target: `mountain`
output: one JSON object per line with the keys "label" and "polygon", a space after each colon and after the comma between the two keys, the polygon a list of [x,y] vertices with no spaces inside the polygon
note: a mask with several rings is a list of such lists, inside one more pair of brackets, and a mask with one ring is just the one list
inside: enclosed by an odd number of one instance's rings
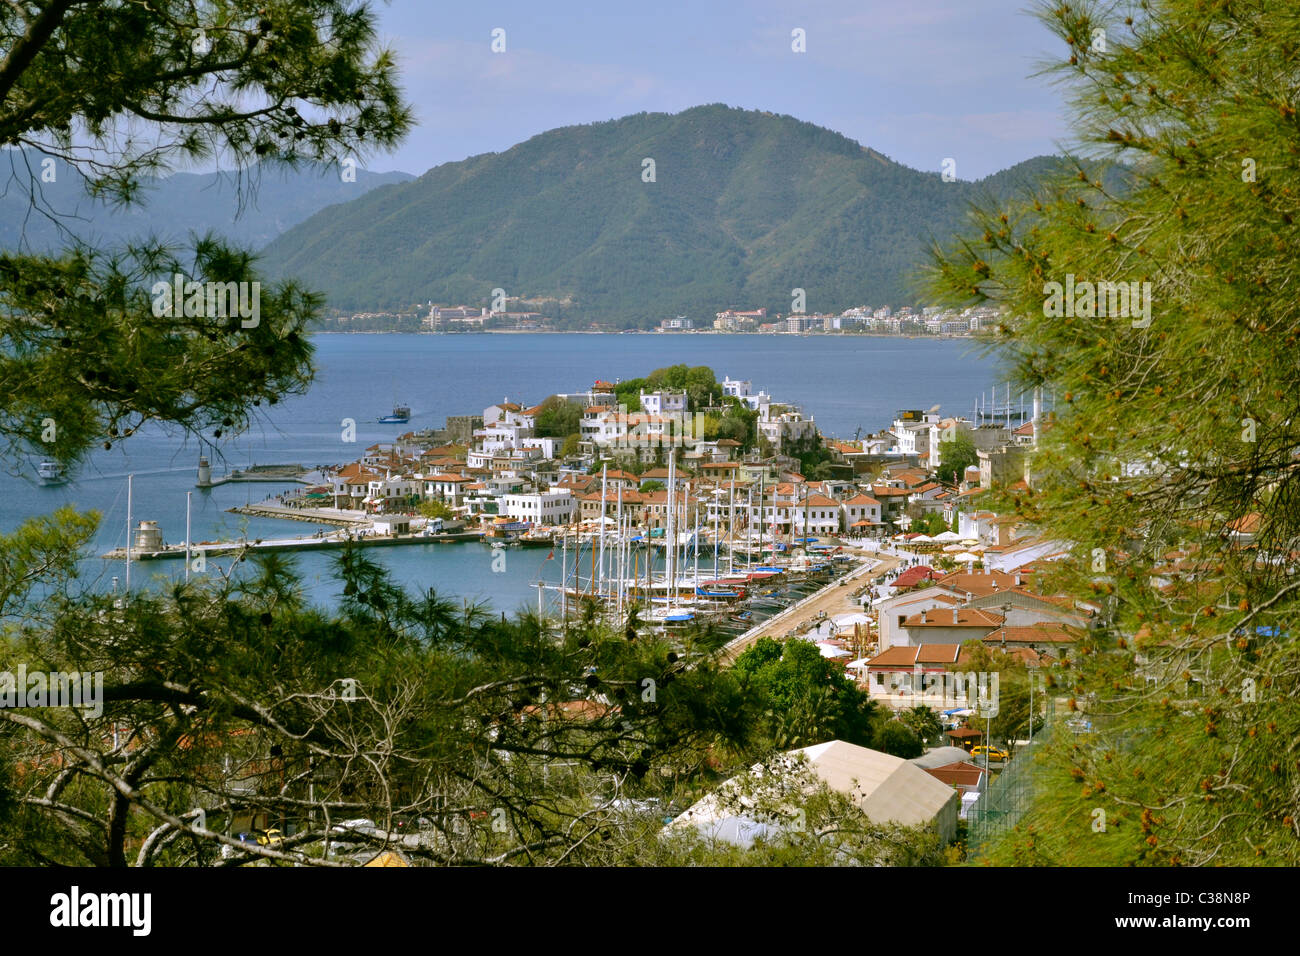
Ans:
{"label": "mountain", "polygon": [[[958,228],[971,201],[988,193],[999,195],[1061,167],[1062,160],[1041,156],[978,182],[944,182],[939,174],[911,170],[842,135],[790,117],[711,104],[675,114],[641,113],[613,121],[554,129],[504,151],[437,166],[411,182],[375,190],[350,202],[320,211],[267,246],[264,262],[269,274],[291,274],[327,294],[330,305],[344,309],[386,309],[424,301],[487,306],[495,288],[533,300],[548,298],[565,303],[560,312],[606,323],[649,325],[673,314],[709,321],[718,309],[765,306],[772,312],[790,312],[792,288],[805,289],[807,311],[830,311],[862,304],[913,304],[909,276],[930,237],[947,238]],[[642,181],[646,159],[654,160],[654,182]]]}
{"label": "mountain", "polygon": [[[241,180],[228,171],[204,174],[179,173],[145,182],[142,204],[117,209],[87,195],[84,178],[64,162],[51,158],[53,165],[41,166],[45,156],[34,149],[0,151],[0,249],[16,250],[21,242],[34,251],[53,251],[66,245],[66,239],[38,208],[49,207],[80,239],[102,246],[153,235],[170,240],[184,240],[191,231],[202,234],[209,230],[258,249],[285,231],[332,204],[343,203],[380,186],[410,181],[415,177],[403,172],[376,173],[356,168],[354,182],[343,182],[338,168],[306,167],[294,171],[255,167]],[[39,189],[40,202],[34,209],[31,200],[33,182]],[[53,173],[53,183],[42,178],[47,169]]]}

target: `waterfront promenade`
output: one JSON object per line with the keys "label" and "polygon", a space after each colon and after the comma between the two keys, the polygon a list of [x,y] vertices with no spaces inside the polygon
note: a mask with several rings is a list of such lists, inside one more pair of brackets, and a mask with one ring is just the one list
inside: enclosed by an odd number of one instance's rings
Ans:
{"label": "waterfront promenade", "polygon": [[878,581],[896,569],[911,556],[903,552],[867,552],[866,563],[842,578],[836,580],[794,605],[737,637],[724,646],[722,656],[724,662],[732,662],[746,649],[762,637],[781,638],[788,634],[802,630],[814,621],[863,610],[860,598],[855,596],[859,589]]}

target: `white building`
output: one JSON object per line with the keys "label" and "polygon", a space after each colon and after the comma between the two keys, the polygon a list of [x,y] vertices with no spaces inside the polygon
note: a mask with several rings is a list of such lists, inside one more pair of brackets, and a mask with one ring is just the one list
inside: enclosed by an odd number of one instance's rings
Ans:
{"label": "white building", "polygon": [[765,403],[759,407],[760,416],[757,425],[758,432],[769,442],[778,453],[783,452],[787,444],[814,439],[818,435],[813,417],[806,418],[796,409],[790,409],[786,406]]}
{"label": "white building", "polygon": [[749,380],[732,380],[726,376],[722,384],[724,394],[741,400],[752,410],[758,409],[760,405],[771,403],[772,397],[764,391],[753,393],[752,384]]}
{"label": "white building", "polygon": [[648,392],[641,391],[640,396],[641,409],[646,413],[652,415],[681,414],[686,413],[687,405],[687,396],[685,392],[662,391]]}
{"label": "white building", "polygon": [[550,490],[542,492],[503,495],[500,500],[500,513],[520,521],[527,521],[537,525],[556,525],[569,523],[573,518],[577,505],[577,500],[569,490]]}

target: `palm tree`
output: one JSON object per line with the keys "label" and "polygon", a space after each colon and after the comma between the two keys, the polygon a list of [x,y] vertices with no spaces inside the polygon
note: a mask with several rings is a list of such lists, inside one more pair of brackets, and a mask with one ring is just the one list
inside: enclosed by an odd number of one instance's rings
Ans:
{"label": "palm tree", "polygon": [[919,705],[902,711],[899,715],[899,719],[912,730],[925,742],[937,737],[942,730],[942,723],[937,713],[928,706]]}

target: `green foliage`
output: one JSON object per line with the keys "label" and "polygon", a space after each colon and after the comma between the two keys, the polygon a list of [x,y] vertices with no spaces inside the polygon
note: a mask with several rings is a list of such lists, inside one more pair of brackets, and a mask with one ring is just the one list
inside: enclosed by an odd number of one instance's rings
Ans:
{"label": "green foliage", "polygon": [[889,719],[880,725],[877,736],[877,749],[894,756],[909,759],[920,756],[923,751],[921,739],[915,731],[906,724],[897,719]]}
{"label": "green foliage", "polygon": [[[752,712],[737,680],[688,634],[671,643],[579,620],[562,631],[529,615],[510,620],[400,587],[358,548],[340,551],[334,568],[344,596],[336,614],[305,606],[292,560],[259,554],[252,572],[239,585],[214,576],[152,594],[138,591],[124,607],[100,596],[65,600],[48,622],[25,619],[3,656],[38,668],[103,673],[102,714],[84,714],[65,708],[0,710],[0,864],[211,865],[224,847],[230,866],[272,859],[296,863],[355,862],[388,845],[424,863],[629,863],[622,835],[640,831],[616,806],[630,796],[675,800],[673,779],[707,782],[705,764],[720,752],[753,753]],[[276,847],[249,846],[235,839],[257,820],[295,833]],[[373,819],[376,830],[331,834],[327,820]],[[128,758],[114,748],[114,728],[146,728],[134,736]],[[194,808],[205,808],[206,823],[195,829]]]}
{"label": "green foliage", "polygon": [[666,486],[663,482],[654,479],[650,479],[641,482],[638,487],[639,492],[650,493],[665,490]]}
{"label": "green foliage", "polygon": [[941,512],[931,511],[914,518],[908,528],[909,532],[915,532],[933,536],[937,535],[949,530],[948,524],[944,522]]}
{"label": "green foliage", "polygon": [[[394,145],[411,127],[412,115],[400,96],[392,53],[377,46],[375,15],[370,4],[335,0],[229,0],[210,10],[182,0],[160,0],[147,6],[47,3],[37,30],[16,5],[0,9],[0,104],[0,146],[36,146],[86,175],[90,190],[124,202],[136,198],[142,176],[169,169],[173,164],[217,156],[242,168],[257,161],[295,165],[304,161],[336,162],[363,154],[368,147]],[[149,130],[148,147],[121,134],[129,123],[137,135]],[[265,93],[265,101],[253,102],[253,93]],[[87,136],[98,151],[85,150]]]}
{"label": "green foliage", "polygon": [[44,592],[64,593],[78,574],[78,562],[82,549],[92,538],[99,524],[99,513],[80,514],[70,507],[62,507],[49,516],[28,519],[10,534],[0,534],[0,625],[13,615],[28,617],[36,610],[32,603],[39,603]]}
{"label": "green foliage", "polygon": [[[146,5],[41,3],[39,18],[12,4],[0,8],[0,146],[38,149],[61,163],[68,185],[122,205],[138,200],[142,178],[166,171],[175,163],[219,157],[239,170],[342,160],[397,141],[410,127],[411,115],[399,96],[391,55],[377,46],[373,11],[368,4],[329,0],[233,0],[212,10],[177,0]],[[0,444],[10,461],[30,453],[75,465],[96,442],[110,447],[152,419],[212,438],[246,427],[255,407],[304,390],[311,374],[311,348],[304,335],[322,300],[290,280],[252,290],[261,279],[251,253],[207,235],[192,238],[184,254],[153,239],[109,252],[74,242],[57,255],[18,253],[0,256]],[[222,317],[214,302],[187,300],[184,316],[162,315],[154,285],[178,275],[200,283],[247,283],[245,301],[260,303],[259,316]],[[68,216],[52,211],[39,187],[28,192],[29,208],[67,230]]]}
{"label": "green foliage", "polygon": [[580,434],[574,433],[566,437],[560,451],[561,457],[567,458],[578,454],[581,438]]}
{"label": "green foliage", "polygon": [[918,705],[899,712],[898,719],[914,733],[922,743],[935,739],[943,731],[943,726],[939,716],[933,709],[923,705]]}
{"label": "green foliage", "polygon": [[[1074,174],[1044,185],[1035,195],[978,211],[968,242],[937,252],[931,279],[951,302],[989,301],[1007,310],[992,340],[1015,363],[1019,388],[1053,389],[1058,399],[1033,459],[1033,492],[1002,496],[999,506],[1034,523],[1043,536],[1073,543],[1072,560],[1051,563],[1045,584],[1093,600],[1103,612],[1074,659],[1048,673],[1070,706],[1084,711],[1092,732],[1057,732],[1044,758],[1040,793],[1023,831],[995,851],[994,860],[1014,861],[1027,850],[1060,864],[1294,865],[1300,861],[1300,826],[1295,806],[1300,770],[1288,749],[1299,733],[1295,543],[1300,537],[1295,451],[1300,445],[1300,369],[1291,358],[1300,330],[1300,303],[1290,291],[1300,273],[1296,252],[1300,170],[1296,167],[1291,81],[1296,32],[1292,7],[1278,0],[1209,5],[1187,0],[1115,4],[1077,0],[1037,5],[1038,16],[1061,42],[1051,73],[1065,80],[1081,155]],[[1126,315],[1089,309],[1080,282],[1138,282],[1137,306]],[[1130,171],[1120,189],[1098,173],[1098,159],[1122,161]],[[1107,30],[1104,52],[1085,41],[1098,27]],[[1078,292],[1066,313],[1063,292],[1068,282]],[[1092,829],[1096,810],[1106,814],[1105,831]]]}
{"label": "green foliage", "polygon": [[147,420],[161,420],[209,438],[246,427],[258,404],[305,391],[311,372],[307,325],[319,308],[320,299],[291,282],[260,289],[258,324],[249,328],[238,314],[228,318],[155,315],[152,287],[156,281],[171,283],[174,273],[199,282],[251,283],[259,280],[250,255],[209,237],[196,242],[191,262],[184,262],[163,247],[143,247],[113,258],[87,250],[56,260],[24,255],[0,256],[0,438],[12,456],[38,454],[70,464],[78,463],[97,441],[108,447],[135,432]]}
{"label": "green foliage", "polygon": [[736,658],[735,670],[762,713],[762,730],[776,749],[795,749],[834,739],[871,747],[873,738],[871,723],[876,705],[832,662],[822,657],[817,647],[809,641],[791,640],[782,643],[763,637]]}
{"label": "green foliage", "polygon": [[455,516],[454,512],[445,502],[430,499],[420,502],[416,507],[417,514],[427,518],[434,519],[452,520]]}
{"label": "green foliage", "polygon": [[553,394],[542,403],[536,419],[535,434],[539,437],[563,438],[579,432],[583,411],[581,406]]}
{"label": "green foliage", "polygon": [[829,466],[821,471],[823,476],[829,477],[830,473],[829,467],[834,463],[834,453],[822,443],[819,437],[811,437],[798,441],[790,442],[782,449],[783,453],[797,458],[800,462],[800,473],[807,478],[811,478],[821,465]]}
{"label": "green foliage", "polygon": [[615,383],[615,394],[617,398],[617,404],[625,407],[628,412],[641,411],[640,400],[640,391],[646,386],[646,378],[634,378]]}
{"label": "green foliage", "polygon": [[[881,304],[915,304],[916,296],[902,278],[922,254],[927,235],[951,235],[976,195],[1006,193],[1012,184],[1059,164],[1042,157],[979,183],[942,182],[938,174],[908,169],[837,133],[786,117],[710,104],[671,115],[647,112],[612,121],[552,130],[506,150],[436,167],[410,183],[374,191],[350,203],[324,210],[277,239],[266,250],[271,273],[297,275],[325,290],[332,305],[358,309],[387,308],[431,300],[484,306],[505,275],[509,293],[574,301],[572,323],[650,327],[666,317],[685,313],[700,322],[729,303],[788,312],[792,275],[810,290],[809,309],[838,311],[861,303],[865,289]],[[638,176],[643,156],[655,156],[661,181],[647,185]],[[326,264],[347,261],[346,271]]]}
{"label": "green foliage", "polygon": [[963,479],[966,468],[979,464],[977,450],[973,441],[968,434],[959,431],[953,439],[939,442],[939,458],[938,475],[941,480],[958,485]]}

